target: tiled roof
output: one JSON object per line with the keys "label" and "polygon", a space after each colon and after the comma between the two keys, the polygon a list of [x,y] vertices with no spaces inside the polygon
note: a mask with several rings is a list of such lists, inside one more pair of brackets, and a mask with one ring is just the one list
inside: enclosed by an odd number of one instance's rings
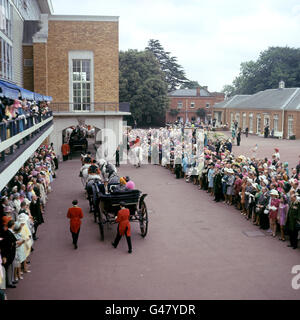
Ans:
{"label": "tiled roof", "polygon": [[281,89],[268,89],[257,93],[252,95],[237,95],[231,98],[220,103],[215,104],[214,108],[244,109],[248,109],[251,110],[255,109],[274,110],[300,110],[300,88],[285,88]]}
{"label": "tiled roof", "polygon": [[243,101],[249,97],[251,96],[249,95],[236,95],[228,99],[221,102],[217,103],[214,105],[214,109],[219,108],[233,108],[237,105],[242,101]]}
{"label": "tiled roof", "polygon": [[[177,89],[179,90],[175,90],[169,93],[169,96],[188,97],[196,97],[197,95],[197,89]],[[200,90],[200,96],[211,96],[211,94],[206,90],[202,88]]]}

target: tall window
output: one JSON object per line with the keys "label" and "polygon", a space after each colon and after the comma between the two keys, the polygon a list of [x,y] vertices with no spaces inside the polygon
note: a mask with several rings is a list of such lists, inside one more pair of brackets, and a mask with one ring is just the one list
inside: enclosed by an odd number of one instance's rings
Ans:
{"label": "tall window", "polygon": [[270,120],[269,115],[265,115],[264,118],[264,126],[269,126],[270,124]]}
{"label": "tall window", "polygon": [[181,109],[183,106],[183,102],[182,101],[178,101],[177,106],[178,109]]}
{"label": "tall window", "polygon": [[243,130],[246,129],[246,113],[243,113],[242,124],[242,128]]}
{"label": "tall window", "polygon": [[12,7],[9,1],[10,0],[0,0],[0,30],[6,35],[10,38],[11,38],[11,29],[12,21],[11,23],[12,11]]}
{"label": "tall window", "polygon": [[288,117],[288,137],[292,136],[293,134],[294,136],[293,129],[293,117],[294,116],[290,115]]}
{"label": "tall window", "polygon": [[195,102],[191,102],[190,108],[194,108],[195,106]]}
{"label": "tall window", "polygon": [[12,80],[12,47],[4,40],[0,38],[0,77],[4,78],[5,79]]}
{"label": "tall window", "polygon": [[238,128],[240,124],[240,115],[241,114],[237,113],[235,115],[235,120],[236,120],[238,124]]}
{"label": "tall window", "polygon": [[91,60],[87,59],[72,59],[73,65],[73,111],[87,111],[91,110]]}
{"label": "tall window", "polygon": [[233,124],[233,114],[231,111],[230,116],[230,125],[232,128]]}
{"label": "tall window", "polygon": [[257,134],[260,134],[261,132],[261,118],[260,114],[257,114]]}
{"label": "tall window", "polygon": [[278,121],[279,118],[277,114],[273,116],[273,126],[274,132],[278,132],[278,123],[279,119]]}
{"label": "tall window", "polygon": [[249,116],[249,132],[252,133],[253,131],[253,113],[250,113]]}

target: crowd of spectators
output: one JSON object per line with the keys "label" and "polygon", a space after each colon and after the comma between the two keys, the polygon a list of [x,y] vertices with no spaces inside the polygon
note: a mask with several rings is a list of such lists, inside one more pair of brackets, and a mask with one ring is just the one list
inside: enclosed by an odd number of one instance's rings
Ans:
{"label": "crowd of spectators", "polygon": [[253,156],[249,158],[242,155],[233,155],[232,146],[234,140],[224,136],[214,136],[209,132],[209,128],[204,128],[204,131],[193,128],[182,128],[170,127],[166,128],[143,130],[139,129],[131,130],[128,134],[129,141],[134,141],[137,135],[141,141],[142,150],[149,155],[149,163],[160,165],[168,168],[175,174],[177,179],[185,178],[187,182],[192,182],[210,194],[216,202],[222,202],[239,210],[244,217],[255,225],[266,231],[275,238],[279,232],[279,240],[285,241],[288,234],[290,242],[288,246],[294,249],[298,248],[298,233],[300,229],[300,162],[295,168],[289,168],[289,163],[281,161],[279,149],[275,148],[271,158],[258,159],[256,155],[257,145],[252,150]]}
{"label": "crowd of spectators", "polygon": [[21,100],[13,100],[4,98],[0,100],[0,122],[5,122],[10,120],[14,120],[18,118],[22,118],[33,115],[42,115],[50,111],[50,102],[36,102],[34,101],[30,102],[25,99]]}
{"label": "crowd of spectators", "polygon": [[[1,123],[0,132],[0,141],[10,137],[17,133],[22,131],[26,129],[28,117],[33,116],[36,118],[40,118],[48,112],[50,111],[50,102],[36,102],[34,101],[30,102],[25,99],[21,100],[13,100],[5,98],[0,99],[0,125]],[[19,120],[18,125],[12,120]]]}
{"label": "crowd of spectators", "polygon": [[33,250],[34,241],[38,240],[37,233],[38,228],[44,221],[44,212],[47,199],[47,194],[52,191],[50,184],[56,176],[55,171],[58,167],[58,162],[52,145],[48,146],[42,145],[36,151],[33,156],[26,161],[15,176],[1,192],[0,203],[0,220],[1,224],[0,229],[0,300],[6,297],[5,292],[6,288],[15,288],[19,281],[23,279],[24,274],[29,273],[30,255]]}

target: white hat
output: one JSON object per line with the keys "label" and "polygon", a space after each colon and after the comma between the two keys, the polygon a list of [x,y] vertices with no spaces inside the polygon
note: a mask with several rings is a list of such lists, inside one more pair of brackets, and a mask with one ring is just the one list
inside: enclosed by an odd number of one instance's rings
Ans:
{"label": "white hat", "polygon": [[279,195],[278,191],[273,189],[272,191],[271,189],[270,195],[272,195],[279,196]]}
{"label": "white hat", "polygon": [[231,168],[226,171],[229,173],[234,173],[233,168],[232,170]]}
{"label": "white hat", "polygon": [[25,224],[29,218],[29,216],[27,214],[23,213],[19,214],[19,215],[17,219],[18,222],[23,223]]}
{"label": "white hat", "polygon": [[263,179],[264,184],[267,185],[269,184],[269,180],[265,179]]}

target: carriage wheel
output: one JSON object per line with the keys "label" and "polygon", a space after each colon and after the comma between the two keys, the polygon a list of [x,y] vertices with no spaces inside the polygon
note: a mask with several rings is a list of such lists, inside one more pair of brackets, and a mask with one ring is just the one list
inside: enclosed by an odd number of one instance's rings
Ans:
{"label": "carriage wheel", "polygon": [[139,214],[140,226],[141,232],[141,236],[144,237],[147,235],[148,227],[148,213],[146,205],[144,201],[143,200],[140,206]]}
{"label": "carriage wheel", "polygon": [[100,200],[99,203],[97,206],[99,209],[97,210],[98,212],[98,221],[99,229],[100,233],[101,241],[104,241],[104,229],[102,217],[100,206]]}

